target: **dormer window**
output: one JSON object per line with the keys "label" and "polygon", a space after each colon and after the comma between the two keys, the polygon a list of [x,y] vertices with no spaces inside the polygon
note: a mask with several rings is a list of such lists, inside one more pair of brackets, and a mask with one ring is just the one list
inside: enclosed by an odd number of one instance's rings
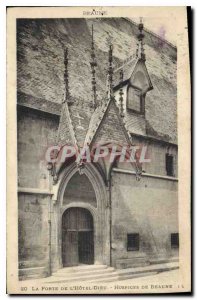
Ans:
{"label": "dormer window", "polygon": [[[140,120],[142,120],[142,116],[145,120],[145,99],[148,92],[153,89],[149,74],[145,64],[145,60],[141,58],[137,60],[131,60],[129,64],[125,64],[115,72],[117,77],[120,81],[116,81],[116,84],[114,88],[115,96],[116,100],[123,104],[124,109],[126,109],[128,113],[136,114],[140,115]],[[123,98],[121,101],[121,97]]]}
{"label": "dormer window", "polygon": [[136,88],[133,87],[129,85],[128,87],[127,96],[127,108],[132,111],[139,114],[144,114],[144,96],[142,96],[142,93],[140,89]]}
{"label": "dormer window", "polygon": [[148,80],[147,79],[145,75],[142,71],[137,71],[132,78],[132,84],[142,90],[146,90],[149,86]]}

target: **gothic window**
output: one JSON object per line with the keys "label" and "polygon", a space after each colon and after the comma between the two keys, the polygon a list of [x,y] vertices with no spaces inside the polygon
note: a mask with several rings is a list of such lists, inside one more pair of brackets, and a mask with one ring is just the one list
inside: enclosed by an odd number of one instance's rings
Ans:
{"label": "gothic window", "polygon": [[131,234],[127,234],[127,251],[139,251],[139,233],[129,233]]}
{"label": "gothic window", "polygon": [[129,83],[127,91],[127,108],[134,112],[135,113],[141,114],[145,114],[145,98],[147,91],[151,88],[150,83],[148,79],[148,74],[147,76],[145,72],[141,70],[137,70],[131,77],[129,81]]}

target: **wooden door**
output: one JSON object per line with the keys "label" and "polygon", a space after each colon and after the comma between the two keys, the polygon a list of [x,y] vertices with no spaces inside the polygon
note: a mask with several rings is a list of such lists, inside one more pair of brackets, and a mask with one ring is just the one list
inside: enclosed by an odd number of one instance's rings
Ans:
{"label": "wooden door", "polygon": [[62,253],[63,255],[63,266],[77,266],[79,262],[78,257],[78,235],[77,231],[67,231],[67,233],[65,235],[65,240],[63,241],[63,245],[64,245]]}
{"label": "wooden door", "polygon": [[78,247],[79,263],[84,264],[93,264],[94,262],[94,246],[93,235],[93,231],[89,230],[91,231],[84,231],[78,232]]}
{"label": "wooden door", "polygon": [[70,208],[63,213],[62,220],[62,262],[64,267],[73,266],[80,264],[94,264],[94,240],[93,223],[93,219],[91,213],[87,209],[81,208]]}

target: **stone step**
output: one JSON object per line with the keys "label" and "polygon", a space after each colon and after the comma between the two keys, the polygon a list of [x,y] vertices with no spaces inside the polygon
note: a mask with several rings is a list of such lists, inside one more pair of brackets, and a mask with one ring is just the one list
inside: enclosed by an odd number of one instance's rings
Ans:
{"label": "stone step", "polygon": [[70,272],[62,271],[57,271],[57,272],[52,274],[52,276],[59,277],[61,277],[66,276],[64,277],[73,276],[71,277],[76,276],[80,276],[80,277],[82,276],[98,274],[103,274],[108,273],[114,271],[114,269],[113,267],[109,267],[105,266],[107,267],[103,269],[100,268],[96,269],[86,269],[82,271],[82,272],[78,270],[76,271],[71,272],[70,270]]}
{"label": "stone step", "polygon": [[109,267],[106,265],[84,265],[84,266],[68,267],[66,267],[58,270],[53,274],[61,273],[65,274],[72,273],[79,273],[91,271],[102,270],[104,270]]}
{"label": "stone step", "polygon": [[119,275],[120,276],[128,274],[135,274],[149,272],[160,272],[172,270],[180,268],[178,262],[172,262],[170,263],[158,264],[141,267],[130,268],[126,269],[116,270]]}
{"label": "stone step", "polygon": [[101,266],[99,268],[95,268],[95,265],[90,267],[90,266],[82,266],[72,268],[75,271],[71,271],[71,267],[68,271],[66,268],[59,270],[50,277],[45,279],[44,283],[63,283],[78,282],[84,281],[93,283],[100,282],[104,283],[106,282],[121,281],[135,278],[148,276],[157,274],[163,272],[178,269],[179,267],[178,262],[170,262],[166,263],[151,265],[140,267],[131,268],[123,269],[114,269],[113,267]]}
{"label": "stone step", "polygon": [[119,277],[117,273],[115,272],[107,276],[103,275],[102,278],[93,278],[87,281],[90,283],[102,283],[111,282],[118,281],[119,279]]}
{"label": "stone step", "polygon": [[58,276],[54,275],[49,279],[51,280],[47,279],[44,281],[47,283],[60,283],[77,282],[85,281],[89,282],[92,280],[96,279],[100,279],[107,278],[113,276],[117,278],[118,278],[118,276],[116,272],[111,270],[112,269],[108,270],[107,271],[107,268],[105,272],[101,271],[96,273],[76,274],[68,274],[65,276]]}
{"label": "stone step", "polygon": [[[124,269],[120,269],[115,271],[117,279],[115,279],[116,280],[120,281],[124,280],[131,279],[153,275],[155,275],[162,272],[178,269],[179,267],[178,263],[177,262],[173,262],[171,263],[161,264],[151,265],[143,267],[139,267]],[[100,280],[101,279],[92,279],[91,282],[100,282],[104,283],[107,282],[111,282],[115,281],[113,277],[108,277],[102,276],[104,277]]]}
{"label": "stone step", "polygon": [[118,277],[120,278],[117,280],[122,281],[124,281],[125,280],[138,278],[141,277],[139,278],[143,277],[150,276],[158,274],[158,272],[152,271],[148,272],[147,272],[135,274],[126,274]]}
{"label": "stone step", "polygon": [[102,278],[102,280],[100,279],[94,279],[89,282],[94,283],[105,283],[117,281],[123,281],[125,280],[138,278],[154,275],[155,275],[159,272],[151,272],[153,271],[149,272],[134,274],[126,274],[121,276],[121,278],[117,273],[116,276],[110,276]]}

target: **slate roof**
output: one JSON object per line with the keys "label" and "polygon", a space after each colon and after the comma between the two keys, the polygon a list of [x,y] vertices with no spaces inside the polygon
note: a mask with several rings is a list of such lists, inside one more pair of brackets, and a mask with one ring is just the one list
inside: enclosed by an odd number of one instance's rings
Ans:
{"label": "slate roof", "polygon": [[120,82],[120,71],[123,70],[123,82],[128,80],[131,76],[134,70],[135,66],[137,62],[137,60],[135,54],[130,58],[130,59],[123,62],[123,64],[114,70],[114,80],[113,82],[114,88],[118,87],[118,86]]}
{"label": "slate roof", "polygon": [[62,146],[66,144],[77,144],[77,141],[74,127],[72,121],[70,117],[70,114],[68,106],[66,102],[64,102],[62,106],[61,114],[58,131],[57,139],[56,141],[58,145]]}
{"label": "slate roof", "polygon": [[47,99],[38,98],[34,96],[25,94],[26,93],[18,92],[17,95],[17,103],[20,105],[31,108],[39,110],[45,112],[50,113],[55,115],[60,116],[61,112],[62,105],[60,103],[56,103],[51,101],[45,100]]}
{"label": "slate roof", "polygon": [[74,103],[73,105],[69,106],[69,108],[70,116],[75,133],[76,138],[78,145],[79,146],[83,146],[86,135],[88,130],[91,117],[93,112],[88,105],[78,105]]}
{"label": "slate roof", "polygon": [[106,111],[110,101],[108,99],[101,105],[97,107],[95,111],[94,111],[90,120],[84,144],[86,145],[88,144],[90,145],[93,139],[94,135],[100,124]]}
{"label": "slate roof", "polygon": [[[108,38],[111,37],[114,47],[114,63],[115,69],[119,68],[127,58],[135,54],[136,44],[136,38],[138,30],[136,24],[130,20],[122,18],[105,18],[101,19],[18,19],[17,24],[17,78],[18,100],[19,104],[24,105],[59,115],[64,94],[64,86],[63,73],[64,75],[63,49],[68,46],[69,52],[69,71],[70,91],[74,101],[74,105],[69,108],[71,120],[76,131],[76,138],[80,142],[84,139],[88,130],[92,112],[90,108],[91,96],[91,81],[90,64],[91,26],[94,22],[94,27],[95,51],[98,64],[96,75],[98,99],[102,101],[106,92],[106,74],[108,54]],[[176,143],[177,139],[176,114],[177,101],[176,86],[176,48],[145,29],[145,41],[146,64],[154,89],[147,94],[146,99],[146,111],[147,135],[153,136],[160,139]],[[134,61],[131,58],[130,65],[132,69]],[[114,84],[119,80],[114,75]],[[79,123],[78,113],[83,118]],[[80,129],[81,123],[84,130]]]}

